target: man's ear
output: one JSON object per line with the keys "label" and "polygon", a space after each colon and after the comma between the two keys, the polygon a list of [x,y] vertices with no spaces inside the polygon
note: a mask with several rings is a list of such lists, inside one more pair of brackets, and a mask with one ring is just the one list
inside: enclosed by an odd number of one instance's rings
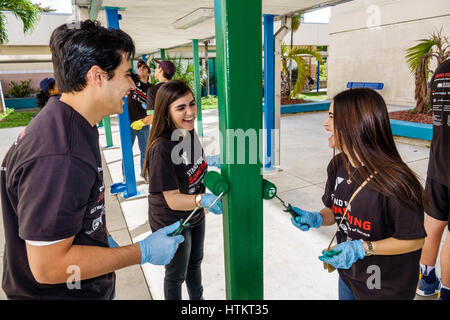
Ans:
{"label": "man's ear", "polygon": [[89,70],[86,75],[86,82],[87,84],[91,83],[101,87],[103,82],[103,78],[106,77],[106,73],[103,69],[96,65],[93,65]]}

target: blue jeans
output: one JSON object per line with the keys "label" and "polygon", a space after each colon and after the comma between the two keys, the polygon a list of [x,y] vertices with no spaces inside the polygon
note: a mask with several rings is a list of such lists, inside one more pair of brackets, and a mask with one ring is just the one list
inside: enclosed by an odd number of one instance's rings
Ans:
{"label": "blue jeans", "polygon": [[344,282],[340,276],[339,278],[338,288],[339,294],[339,300],[357,300],[352,292]]}
{"label": "blue jeans", "polygon": [[133,146],[136,138],[137,136],[140,152],[140,169],[141,175],[143,175],[143,171],[145,159],[145,156],[146,148],[149,136],[150,126],[146,125],[148,126],[144,126],[141,130],[135,130],[131,128],[130,127],[131,139],[131,145]]}

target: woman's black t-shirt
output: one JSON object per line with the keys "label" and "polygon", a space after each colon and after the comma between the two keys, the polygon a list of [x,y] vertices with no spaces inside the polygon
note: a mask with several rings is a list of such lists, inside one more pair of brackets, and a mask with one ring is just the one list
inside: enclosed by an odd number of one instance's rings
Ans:
{"label": "woman's black t-shirt", "polygon": [[[336,237],[338,243],[350,240],[377,241],[392,237],[401,240],[409,240],[427,237],[424,227],[424,212],[423,208],[408,209],[395,200],[374,190],[369,182],[355,197],[347,209],[348,211],[344,221],[340,227]],[[419,273],[419,262],[421,254],[421,249],[410,253],[395,255],[376,255],[368,256],[354,263],[350,269],[338,269],[339,275],[357,299],[414,299]],[[349,200],[360,184],[364,181],[358,173],[354,174],[349,185],[347,181],[349,176],[342,161],[341,155],[336,155],[328,166],[328,178],[325,191],[322,200],[325,206],[331,209],[335,216],[336,223],[339,225]],[[350,166],[350,174],[356,169]]]}
{"label": "woman's black t-shirt", "polygon": [[[193,129],[180,141],[176,138],[180,135],[174,134],[174,142],[169,135],[163,136],[153,144],[149,151],[149,195],[148,199],[149,205],[149,219],[150,225],[153,231],[160,229],[182,219],[184,220],[189,216],[192,211],[185,211],[171,210],[168,205],[162,193],[163,192],[177,189],[183,194],[200,194],[205,192],[205,187],[203,183],[203,179],[208,167],[204,157],[204,153],[197,135]],[[204,211],[199,209],[189,221],[190,225],[193,227],[201,223],[204,218]]]}

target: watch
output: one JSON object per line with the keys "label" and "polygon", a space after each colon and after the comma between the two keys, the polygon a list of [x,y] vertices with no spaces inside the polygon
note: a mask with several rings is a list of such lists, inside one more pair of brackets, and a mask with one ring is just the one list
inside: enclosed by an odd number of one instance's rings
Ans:
{"label": "watch", "polygon": [[373,247],[373,245],[371,241],[366,241],[366,243],[368,247],[368,251],[366,252],[366,256],[370,256],[374,254]]}
{"label": "watch", "polygon": [[194,199],[195,201],[195,205],[198,207],[202,206],[201,199],[202,201],[202,196],[203,195],[199,194],[197,195],[196,195]]}

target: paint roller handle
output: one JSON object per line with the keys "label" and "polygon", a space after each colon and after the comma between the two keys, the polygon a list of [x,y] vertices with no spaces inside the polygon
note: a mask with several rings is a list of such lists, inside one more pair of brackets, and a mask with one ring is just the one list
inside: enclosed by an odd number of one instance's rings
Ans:
{"label": "paint roller handle", "polygon": [[189,216],[183,223],[183,219],[180,219],[179,222],[180,224],[178,228],[173,232],[169,234],[169,236],[173,236],[180,235],[184,229],[190,227],[190,224],[186,222],[189,220]]}
{"label": "paint roller handle", "polygon": [[298,216],[294,218],[293,216],[291,219],[292,224],[298,228],[303,231],[309,231],[310,228],[318,228],[322,225],[323,219],[322,215],[318,212],[317,211],[313,212],[308,211],[295,207],[293,207],[289,205],[291,210],[295,212]]}
{"label": "paint roller handle", "polygon": [[206,193],[202,196],[202,200],[201,201],[202,207],[206,207],[210,211],[214,213],[215,214],[222,214],[222,202],[220,198],[221,198],[224,193],[223,191],[219,196],[215,196],[215,195],[210,193]]}

